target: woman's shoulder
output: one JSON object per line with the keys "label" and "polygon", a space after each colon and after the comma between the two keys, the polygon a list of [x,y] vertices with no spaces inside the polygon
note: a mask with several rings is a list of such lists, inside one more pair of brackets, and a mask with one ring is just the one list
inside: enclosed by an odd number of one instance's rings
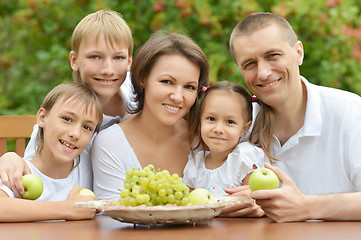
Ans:
{"label": "woman's shoulder", "polygon": [[121,128],[118,124],[113,124],[113,125],[107,128],[102,130],[95,136],[93,145],[100,141],[103,142],[109,142],[114,140],[115,139],[124,138],[124,134]]}
{"label": "woman's shoulder", "polygon": [[113,124],[107,128],[100,131],[99,131],[98,135],[102,135],[115,134],[120,134],[118,133],[123,131],[122,130],[120,127],[119,123],[114,123],[116,124]]}

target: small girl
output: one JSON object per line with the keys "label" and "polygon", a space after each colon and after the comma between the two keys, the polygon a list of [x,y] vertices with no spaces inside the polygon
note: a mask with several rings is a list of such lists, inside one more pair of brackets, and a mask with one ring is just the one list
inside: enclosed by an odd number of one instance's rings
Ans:
{"label": "small girl", "polygon": [[229,189],[233,187],[248,184],[248,179],[250,174],[255,168],[262,167],[267,158],[263,151],[249,142],[239,142],[241,137],[247,132],[252,122],[252,98],[243,86],[227,81],[221,81],[206,89],[204,96],[200,104],[200,120],[194,127],[196,134],[195,138],[198,143],[194,148],[190,155],[184,171],[183,182],[193,189],[202,187],[208,189],[214,198],[218,199],[226,195],[223,189]]}
{"label": "small girl", "polygon": [[85,209],[75,208],[73,205],[75,201],[96,200],[93,196],[89,197],[79,196],[78,193],[81,187],[88,187],[89,178],[86,172],[86,166],[87,162],[81,161],[79,156],[87,146],[93,135],[99,128],[102,121],[102,106],[95,93],[88,87],[80,83],[70,82],[59,85],[49,92],[45,98],[37,114],[37,122],[39,129],[36,141],[36,156],[30,160],[26,162],[32,173],[40,177],[43,182],[44,188],[42,195],[35,201],[16,198],[14,194],[9,188],[4,185],[0,187],[0,222],[17,222],[51,220],[70,220],[91,219],[97,211],[94,209]]}

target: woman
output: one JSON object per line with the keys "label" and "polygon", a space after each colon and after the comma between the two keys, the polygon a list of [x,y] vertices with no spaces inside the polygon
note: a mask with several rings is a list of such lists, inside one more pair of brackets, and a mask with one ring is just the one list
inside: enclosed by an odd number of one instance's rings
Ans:
{"label": "woman", "polygon": [[198,107],[197,101],[203,86],[207,85],[209,69],[207,58],[201,49],[189,38],[180,34],[172,33],[167,35],[157,34],[152,36],[142,47],[133,61],[131,70],[132,76],[132,83],[134,88],[136,107],[130,110],[135,116],[111,127],[101,132],[94,140],[92,151],[92,156],[94,176],[94,192],[99,199],[115,200],[119,198],[119,190],[124,188],[123,182],[126,176],[125,171],[133,167],[140,168],[152,164],[157,168],[166,169],[181,176],[190,151],[189,124],[195,120],[195,113]]}

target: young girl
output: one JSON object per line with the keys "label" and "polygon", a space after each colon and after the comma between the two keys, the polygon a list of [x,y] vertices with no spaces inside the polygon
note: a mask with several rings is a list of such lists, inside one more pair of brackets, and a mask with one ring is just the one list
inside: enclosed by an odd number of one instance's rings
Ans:
{"label": "young girl", "polygon": [[86,171],[87,162],[82,161],[83,159],[79,156],[89,143],[94,133],[98,131],[102,118],[102,106],[95,93],[89,88],[83,84],[77,83],[64,83],[51,90],[45,98],[37,114],[37,122],[39,129],[36,141],[36,156],[30,160],[26,162],[32,173],[40,177],[43,183],[44,187],[43,193],[36,201],[14,198],[15,196],[11,190],[5,186],[0,187],[0,222],[15,222],[49,220],[58,220],[62,219],[69,220],[91,219],[97,211],[94,209],[80,209],[73,207],[74,201],[94,200],[94,197],[82,197],[77,194],[82,187],[89,188],[89,183]]}
{"label": "young girl", "polygon": [[[70,63],[73,70],[73,74],[75,82],[83,82],[93,90],[98,96],[103,106],[104,115],[101,130],[121,121],[126,115],[126,110],[127,106],[131,101],[131,95],[132,89],[130,80],[124,82],[131,65],[133,48],[133,41],[130,29],[121,16],[116,12],[108,10],[101,10],[86,16],[81,20],[74,30],[72,37],[72,50],[70,53]],[[4,184],[12,188],[16,196],[20,197],[24,191],[20,179],[22,175],[30,172],[30,170],[21,158],[14,153],[7,153],[0,158],[0,176],[3,180]],[[29,160],[35,156],[35,139],[39,127],[35,125],[30,141],[26,149],[24,159]],[[82,154],[83,161],[87,162],[88,170],[87,172],[89,181],[92,187],[93,172],[90,157],[91,141],[89,145]]]}
{"label": "young girl", "polygon": [[240,138],[248,131],[252,121],[252,98],[243,86],[227,81],[221,81],[208,88],[205,93],[200,105],[199,122],[194,126],[196,134],[195,138],[198,143],[193,152],[189,155],[189,159],[184,171],[183,181],[191,188],[205,188],[209,190],[214,198],[221,198],[227,194],[223,190],[236,186],[247,185],[250,173],[256,168],[263,167],[264,163],[267,159],[263,151],[249,142],[239,142]]}
{"label": "young girl", "polygon": [[135,116],[108,128],[99,133],[93,142],[92,155],[94,178],[94,191],[98,198],[113,200],[119,198],[119,190],[124,188],[123,182],[126,176],[125,171],[133,167],[140,168],[152,164],[157,168],[166,169],[173,173],[182,174],[185,165],[190,151],[189,142],[189,130],[188,125],[195,119],[195,112],[198,106],[198,97],[201,92],[201,86],[206,85],[208,81],[208,61],[202,50],[189,38],[181,34],[173,33],[164,35],[159,33],[154,35],[143,45],[134,59],[131,70],[132,80],[136,95],[137,108],[132,109]]}

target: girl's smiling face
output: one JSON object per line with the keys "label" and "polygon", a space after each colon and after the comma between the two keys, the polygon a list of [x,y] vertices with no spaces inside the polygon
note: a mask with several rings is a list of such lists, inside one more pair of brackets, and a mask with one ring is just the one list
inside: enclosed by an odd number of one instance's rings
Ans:
{"label": "girl's smiling face", "polygon": [[201,126],[201,137],[211,152],[216,153],[224,153],[225,156],[229,154],[239,142],[240,137],[244,135],[248,129],[250,122],[247,121],[248,117],[246,102],[243,96],[238,93],[228,91],[218,90],[209,93],[205,100],[200,122]]}
{"label": "girl's smiling face", "polygon": [[182,55],[176,54],[164,55],[159,57],[145,82],[144,90],[145,94],[143,113],[153,115],[160,122],[165,125],[173,125],[187,114],[195,102],[197,95],[198,84],[200,75],[200,69],[198,65]]}

